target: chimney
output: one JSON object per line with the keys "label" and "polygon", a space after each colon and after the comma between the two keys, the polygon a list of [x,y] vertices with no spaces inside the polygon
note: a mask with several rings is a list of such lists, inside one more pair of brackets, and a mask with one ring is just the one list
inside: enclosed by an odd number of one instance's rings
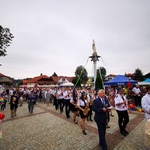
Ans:
{"label": "chimney", "polygon": [[44,75],[42,74],[41,72],[40,76]]}

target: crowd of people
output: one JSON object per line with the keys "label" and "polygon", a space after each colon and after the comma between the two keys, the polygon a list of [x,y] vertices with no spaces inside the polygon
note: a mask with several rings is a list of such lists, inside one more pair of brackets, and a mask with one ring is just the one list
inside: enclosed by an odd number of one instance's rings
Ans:
{"label": "crowd of people", "polygon": [[[45,104],[48,108],[50,105],[54,106],[55,110],[57,110],[61,113],[64,111],[67,119],[71,118],[70,113],[73,113],[73,120],[75,124],[79,124],[79,116],[81,119],[80,124],[83,134],[85,135],[87,134],[86,129],[86,121],[93,121],[93,117],[95,122],[96,122],[98,128],[99,138],[99,145],[102,146],[102,149],[107,150],[107,144],[105,139],[106,129],[111,127],[109,126],[110,116],[114,117],[112,109],[110,108],[115,107],[118,117],[118,124],[120,132],[123,136],[126,136],[130,133],[125,129],[129,121],[128,108],[128,100],[131,99],[134,101],[136,106],[142,107],[142,103],[141,101],[142,97],[146,94],[147,90],[142,89],[137,85],[133,87],[116,87],[108,86],[105,90],[100,88],[97,92],[93,88],[85,87],[81,88],[67,87],[40,88],[37,87],[33,88],[15,88],[7,89],[1,93],[1,96],[4,100],[1,106],[1,112],[6,108],[7,101],[10,105],[10,115],[13,119],[17,114],[17,110],[18,106],[22,106],[24,102],[28,102],[28,110],[31,115],[34,111],[34,106],[37,102]],[[143,99],[143,105],[145,112],[149,111],[147,116],[149,116],[150,108],[147,110],[147,107],[145,107],[145,96]],[[93,115],[93,111],[95,113],[94,118]]]}

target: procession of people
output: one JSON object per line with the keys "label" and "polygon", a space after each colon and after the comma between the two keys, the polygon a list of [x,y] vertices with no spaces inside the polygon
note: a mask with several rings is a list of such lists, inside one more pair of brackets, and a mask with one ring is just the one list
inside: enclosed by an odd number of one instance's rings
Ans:
{"label": "procession of people", "polygon": [[79,124],[81,131],[84,135],[87,135],[86,128],[86,122],[89,121],[93,122],[93,118],[96,123],[98,128],[99,140],[99,145],[103,148],[101,149],[107,150],[107,143],[105,137],[107,127],[108,128],[108,124],[111,120],[109,116],[114,117],[112,109],[117,111],[118,119],[118,127],[120,130],[121,135],[126,136],[130,133],[126,129],[129,121],[128,106],[128,91],[132,91],[132,98],[137,105],[141,106],[141,101],[140,101],[144,95],[141,91],[136,96],[142,96],[140,100],[135,98],[136,88],[139,86],[132,87],[130,90],[126,87],[113,87],[109,86],[105,89],[98,89],[97,91],[90,87],[63,87],[41,88],[36,87],[32,88],[13,88],[5,90],[1,95],[5,100],[1,106],[1,111],[4,111],[7,106],[8,108],[7,102],[10,106],[10,117],[15,118],[17,115],[17,110],[20,105],[21,108],[24,103],[28,103],[28,108],[29,114],[34,114],[34,104],[40,103],[49,107],[54,107],[57,112],[57,109],[60,114],[64,113],[67,119],[71,119],[75,124]]}

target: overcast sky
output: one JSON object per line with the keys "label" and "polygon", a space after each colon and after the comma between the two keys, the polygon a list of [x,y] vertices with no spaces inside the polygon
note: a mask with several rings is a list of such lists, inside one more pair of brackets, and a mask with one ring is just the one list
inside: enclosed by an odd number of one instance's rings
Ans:
{"label": "overcast sky", "polygon": [[93,64],[89,58],[93,53],[92,46],[93,39],[95,40],[97,53],[101,56],[100,60],[97,63],[97,68],[101,66],[106,68],[107,74],[117,74],[134,73],[136,68],[140,68],[144,75],[150,72],[150,0],[0,0],[0,24],[5,28],[9,28],[14,37],[11,46],[7,48],[7,57],[0,57],[0,62],[2,65],[0,68],[0,72],[8,76],[18,79],[37,76],[43,74],[50,76],[55,72],[59,75],[68,76],[74,76],[76,68],[81,65],[85,67],[89,76],[94,75]]}

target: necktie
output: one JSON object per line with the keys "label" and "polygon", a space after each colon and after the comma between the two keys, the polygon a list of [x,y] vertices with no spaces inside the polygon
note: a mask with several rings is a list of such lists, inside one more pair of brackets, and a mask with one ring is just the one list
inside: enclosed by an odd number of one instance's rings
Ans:
{"label": "necktie", "polygon": [[105,104],[105,100],[102,99],[102,102],[104,106]]}

